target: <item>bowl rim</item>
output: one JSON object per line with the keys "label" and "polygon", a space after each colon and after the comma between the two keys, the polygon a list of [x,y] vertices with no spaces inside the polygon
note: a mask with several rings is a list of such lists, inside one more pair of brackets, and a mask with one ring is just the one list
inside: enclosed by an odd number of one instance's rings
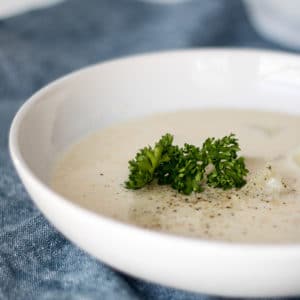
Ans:
{"label": "bowl rim", "polygon": [[174,50],[169,50],[132,55],[108,60],[81,68],[65,75],[49,83],[37,91],[24,102],[19,109],[13,119],[9,132],[9,153],[19,176],[21,171],[26,177],[54,202],[59,202],[63,203],[65,207],[68,207],[97,221],[100,221],[108,227],[112,226],[127,230],[139,235],[140,234],[153,238],[162,239],[167,241],[176,243],[181,242],[204,247],[209,247],[214,246],[220,248],[220,250],[255,252],[267,252],[271,251],[280,254],[283,250],[293,254],[299,252],[300,248],[300,243],[286,243],[281,244],[271,243],[230,242],[228,241],[203,239],[195,237],[191,237],[152,230],[128,223],[103,215],[97,213],[80,206],[72,201],[56,192],[40,179],[30,168],[24,159],[21,153],[18,141],[20,127],[24,118],[34,105],[43,100],[43,96],[52,90],[52,89],[69,81],[84,73],[103,66],[123,62],[129,61],[133,62],[148,59],[155,59],[167,56],[174,56],[201,55],[205,54],[218,55],[229,54],[233,52],[236,55],[270,55],[282,58],[283,57],[296,59],[300,62],[300,55],[279,50],[278,51],[250,48],[215,48],[206,47],[201,48]]}

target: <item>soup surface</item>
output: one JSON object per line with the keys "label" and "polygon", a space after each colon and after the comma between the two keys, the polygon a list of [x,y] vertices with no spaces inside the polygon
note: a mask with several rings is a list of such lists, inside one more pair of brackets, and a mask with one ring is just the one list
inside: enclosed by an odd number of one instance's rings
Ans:
{"label": "soup surface", "polygon": [[[85,138],[73,146],[59,159],[52,174],[51,185],[58,192],[81,206],[100,214],[125,222],[151,229],[180,235],[227,241],[259,243],[300,243],[300,117],[277,113],[239,110],[198,110],[159,114],[125,123],[109,128],[104,129]],[[128,190],[123,186],[128,176],[128,161],[133,158],[138,150],[147,145],[153,145],[161,136],[168,132],[174,135],[174,143],[180,145],[186,142],[201,146],[202,142],[208,137],[221,137],[230,133],[236,133],[242,151],[239,153],[245,157],[247,166],[250,171],[247,178],[247,183],[243,188],[225,191],[213,188],[205,188],[204,192],[186,196],[178,193],[168,186],[160,186],[154,183],[139,190]]]}

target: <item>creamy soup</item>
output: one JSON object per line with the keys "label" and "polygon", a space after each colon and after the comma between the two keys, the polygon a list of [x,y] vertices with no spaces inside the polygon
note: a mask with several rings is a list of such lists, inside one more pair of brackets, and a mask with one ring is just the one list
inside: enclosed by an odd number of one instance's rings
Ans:
{"label": "creamy soup", "polygon": [[[56,191],[79,205],[99,214],[146,228],[169,233],[208,239],[242,242],[261,243],[300,243],[300,117],[283,114],[266,112],[231,110],[198,110],[161,114],[117,125],[92,134],[71,147],[59,160],[54,170],[51,185]],[[180,194],[168,186],[160,186],[154,183],[139,190],[129,190],[124,187],[124,182],[128,177],[128,160],[132,159],[139,149],[147,145],[153,145],[161,136],[168,132],[174,135],[174,143],[180,145],[186,142],[201,146],[202,142],[208,137],[221,137],[234,132],[238,138],[249,172],[246,185],[238,190],[234,189],[225,191],[214,188],[205,188],[204,192],[188,196]]]}

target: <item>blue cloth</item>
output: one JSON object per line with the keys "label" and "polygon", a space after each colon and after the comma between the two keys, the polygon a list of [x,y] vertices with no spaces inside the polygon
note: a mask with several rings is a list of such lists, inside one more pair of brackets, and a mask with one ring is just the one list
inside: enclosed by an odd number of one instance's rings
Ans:
{"label": "blue cloth", "polygon": [[180,291],[144,282],[115,271],[86,254],[68,241],[53,228],[34,206],[15,173],[8,155],[7,144],[8,130],[14,114],[23,102],[35,91],[56,78],[66,73],[89,64],[124,55],[149,51],[189,47],[216,46],[259,47],[278,49],[279,47],[263,39],[250,26],[240,1],[230,0],[194,0],[171,6],[140,2],[133,0],[74,0],[63,2],[50,8],[34,11],[0,21],[0,215],[0,299],[155,299],[159,300],[168,299],[213,299],[213,297]]}

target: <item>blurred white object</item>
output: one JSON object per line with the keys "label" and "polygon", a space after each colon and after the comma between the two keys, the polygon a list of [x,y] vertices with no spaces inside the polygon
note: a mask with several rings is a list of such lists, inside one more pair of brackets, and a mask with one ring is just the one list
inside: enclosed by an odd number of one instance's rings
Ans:
{"label": "blurred white object", "polygon": [[250,19],[256,30],[267,38],[284,46],[295,48],[300,48],[300,1],[298,0],[244,0]]}
{"label": "blurred white object", "polygon": [[34,9],[45,7],[61,1],[63,0],[0,0],[0,18],[10,17],[10,16],[25,12],[29,10]]}
{"label": "blurred white object", "polygon": [[141,0],[145,2],[150,2],[158,4],[175,4],[180,2],[189,1],[187,0]]}

